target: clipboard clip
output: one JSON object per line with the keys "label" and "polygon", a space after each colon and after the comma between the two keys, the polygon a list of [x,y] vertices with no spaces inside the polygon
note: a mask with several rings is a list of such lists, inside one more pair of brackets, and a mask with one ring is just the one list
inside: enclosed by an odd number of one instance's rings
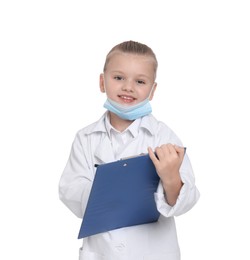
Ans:
{"label": "clipboard clip", "polygon": [[135,158],[146,155],[148,153],[140,153],[142,154],[130,156],[121,158],[120,160],[125,160]]}

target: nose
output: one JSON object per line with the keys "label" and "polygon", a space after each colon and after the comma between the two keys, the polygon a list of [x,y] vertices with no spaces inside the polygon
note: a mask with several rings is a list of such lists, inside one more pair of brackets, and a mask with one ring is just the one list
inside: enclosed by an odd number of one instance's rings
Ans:
{"label": "nose", "polygon": [[123,91],[132,92],[134,91],[134,87],[132,82],[127,82],[123,84],[122,89]]}

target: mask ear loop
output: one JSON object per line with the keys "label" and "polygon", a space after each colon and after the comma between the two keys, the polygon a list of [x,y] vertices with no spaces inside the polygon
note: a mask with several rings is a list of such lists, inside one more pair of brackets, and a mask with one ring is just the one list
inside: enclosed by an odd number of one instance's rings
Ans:
{"label": "mask ear loop", "polygon": [[154,82],[151,89],[149,94],[147,98],[149,100],[152,93],[154,89],[156,83]]}
{"label": "mask ear loop", "polygon": [[103,75],[103,87],[106,94],[107,97],[107,93],[105,85],[105,81],[104,72]]}

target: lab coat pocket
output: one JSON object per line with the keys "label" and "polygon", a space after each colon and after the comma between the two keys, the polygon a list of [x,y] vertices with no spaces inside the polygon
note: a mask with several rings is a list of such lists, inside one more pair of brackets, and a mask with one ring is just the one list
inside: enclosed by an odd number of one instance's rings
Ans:
{"label": "lab coat pocket", "polygon": [[79,251],[79,260],[105,260],[105,257],[99,254],[94,252],[90,252],[85,250],[82,248],[80,248]]}

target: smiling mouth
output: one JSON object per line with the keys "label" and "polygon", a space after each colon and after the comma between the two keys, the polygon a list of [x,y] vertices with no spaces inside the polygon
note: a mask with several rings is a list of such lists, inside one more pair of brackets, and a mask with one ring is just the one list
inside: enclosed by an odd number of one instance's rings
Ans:
{"label": "smiling mouth", "polygon": [[137,100],[135,98],[131,96],[119,95],[118,96],[122,101],[126,103],[130,103],[134,101],[135,100]]}

